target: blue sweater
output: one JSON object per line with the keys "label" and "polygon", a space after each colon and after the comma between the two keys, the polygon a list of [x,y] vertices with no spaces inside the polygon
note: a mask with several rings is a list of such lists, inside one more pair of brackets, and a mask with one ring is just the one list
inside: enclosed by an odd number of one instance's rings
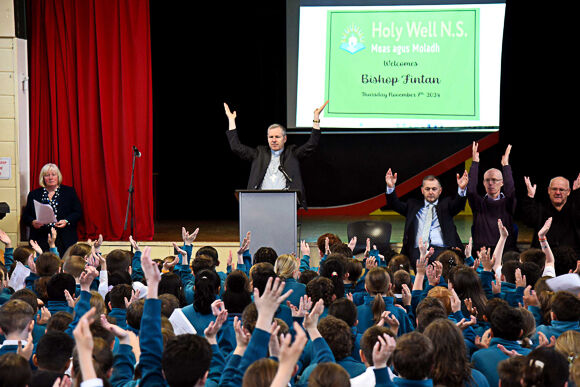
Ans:
{"label": "blue sweater", "polygon": [[476,351],[472,356],[471,360],[474,368],[482,373],[486,378],[490,386],[497,386],[499,382],[499,377],[497,367],[500,362],[508,358],[508,355],[504,354],[496,345],[501,344],[508,350],[515,350],[520,354],[526,356],[531,350],[523,347],[515,341],[512,341],[494,337],[491,340],[488,348]]}
{"label": "blue sweater", "polygon": [[[406,311],[394,305],[394,297],[383,297],[385,304],[385,310],[392,313],[396,317],[399,322],[398,336],[405,334],[414,330],[413,325]],[[357,307],[358,311],[358,317],[359,323],[357,327],[359,333],[363,333],[371,326],[375,325],[373,318],[372,308],[372,304],[374,300],[374,296],[366,296],[364,299],[364,304]]]}

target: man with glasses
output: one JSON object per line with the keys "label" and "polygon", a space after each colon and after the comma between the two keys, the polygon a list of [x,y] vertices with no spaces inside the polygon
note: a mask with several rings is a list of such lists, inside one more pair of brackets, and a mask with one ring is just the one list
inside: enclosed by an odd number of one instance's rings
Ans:
{"label": "man with glasses", "polygon": [[548,243],[552,249],[563,246],[571,247],[575,250],[577,255],[580,254],[580,189],[580,175],[578,175],[571,188],[569,180],[561,176],[555,177],[549,182],[548,194],[551,203],[541,203],[535,199],[536,191],[536,184],[532,184],[529,177],[524,177],[528,193],[522,204],[522,211],[525,223],[534,228],[534,233],[531,247],[540,247],[540,242],[538,238],[537,231],[541,229],[547,219],[552,217],[552,224],[546,236]]}
{"label": "man with glasses", "polygon": [[472,149],[472,163],[469,173],[469,182],[467,188],[467,198],[473,213],[472,235],[473,241],[472,249],[474,257],[481,247],[489,248],[493,251],[499,238],[498,218],[502,221],[503,226],[507,228],[509,235],[503,251],[517,250],[517,237],[513,220],[516,208],[515,188],[509,158],[512,145],[508,145],[504,154],[501,159],[502,170],[494,168],[488,169],[483,176],[485,192],[483,196],[478,193],[478,178],[480,159],[477,142],[473,142]]}

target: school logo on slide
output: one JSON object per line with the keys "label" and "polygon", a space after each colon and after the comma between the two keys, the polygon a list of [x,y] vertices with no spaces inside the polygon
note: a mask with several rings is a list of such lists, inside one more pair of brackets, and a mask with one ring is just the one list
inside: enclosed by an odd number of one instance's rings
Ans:
{"label": "school logo on slide", "polygon": [[340,48],[350,53],[350,54],[354,54],[364,49],[365,45],[363,44],[364,40],[364,35],[359,26],[352,24],[344,30],[342,37]]}

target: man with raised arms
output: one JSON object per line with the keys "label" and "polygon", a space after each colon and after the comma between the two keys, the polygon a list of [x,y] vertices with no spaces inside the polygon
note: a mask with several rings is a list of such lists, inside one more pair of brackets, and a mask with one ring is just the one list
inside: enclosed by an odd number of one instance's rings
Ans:
{"label": "man with raised arms", "polygon": [[229,129],[226,134],[232,151],[241,158],[252,162],[247,189],[254,189],[270,190],[287,189],[296,190],[300,192],[302,207],[306,208],[306,203],[303,184],[300,169],[300,160],[310,155],[316,149],[321,135],[320,126],[320,114],[328,103],[327,100],[322,106],[314,110],[313,128],[309,140],[304,144],[300,146],[293,145],[285,146],[287,139],[286,130],[281,124],[273,124],[268,127],[267,132],[268,147],[260,146],[253,148],[242,144],[239,139],[235,120],[237,116],[236,111],[231,111],[228,105],[224,103],[225,112],[229,122]]}
{"label": "man with raised arms", "polygon": [[532,184],[529,177],[524,177],[527,189],[527,195],[524,199],[522,205],[523,220],[530,227],[534,228],[534,234],[531,246],[539,248],[541,242],[538,238],[537,233],[542,227],[548,218],[552,217],[552,225],[546,236],[548,242],[551,247],[567,246],[573,248],[578,256],[580,252],[580,173],[572,185],[571,191],[569,180],[561,176],[555,177],[549,182],[548,192],[550,203],[541,203],[535,199],[537,184]]}
{"label": "man with raised arms", "polygon": [[478,192],[478,176],[480,161],[477,142],[473,142],[472,149],[472,163],[469,173],[469,182],[467,188],[467,198],[473,213],[472,235],[473,241],[472,251],[478,251],[482,247],[489,248],[493,251],[499,239],[498,218],[509,232],[504,251],[517,250],[517,238],[514,228],[514,217],[516,206],[515,188],[509,158],[512,145],[508,145],[504,154],[501,159],[502,170],[494,168],[488,169],[483,176],[483,181],[486,194],[482,197]]}
{"label": "man with raised arms", "polygon": [[414,267],[419,255],[419,241],[422,240],[435,250],[430,259],[434,260],[440,252],[450,248],[458,248],[463,249],[463,245],[454,224],[453,217],[464,209],[466,202],[466,189],[468,182],[468,175],[466,170],[461,177],[458,173],[457,176],[458,192],[452,197],[439,198],[442,192],[441,184],[435,176],[429,175],[424,178],[421,188],[423,200],[410,199],[406,202],[400,201],[395,192],[395,184],[397,180],[397,174],[388,169],[385,179],[387,186],[386,194],[388,207],[406,217],[401,254],[406,254]]}

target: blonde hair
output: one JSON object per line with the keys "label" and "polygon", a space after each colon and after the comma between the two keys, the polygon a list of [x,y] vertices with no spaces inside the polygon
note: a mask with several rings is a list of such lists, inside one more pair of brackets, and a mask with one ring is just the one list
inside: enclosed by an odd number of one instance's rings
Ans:
{"label": "blonde hair", "polygon": [[555,349],[562,354],[568,359],[571,364],[579,357],[580,353],[580,332],[572,330],[569,330],[562,333],[557,339],[555,345]]}
{"label": "blonde hair", "polygon": [[57,174],[58,178],[58,184],[60,185],[62,182],[62,175],[57,165],[52,163],[46,163],[41,169],[39,176],[39,184],[41,187],[45,187],[44,178],[44,177],[50,170],[54,170]]}
{"label": "blonde hair", "polygon": [[293,277],[294,272],[298,269],[298,265],[296,259],[290,255],[286,254],[280,256],[277,258],[274,266],[274,270],[277,275],[282,278],[289,278]]}

